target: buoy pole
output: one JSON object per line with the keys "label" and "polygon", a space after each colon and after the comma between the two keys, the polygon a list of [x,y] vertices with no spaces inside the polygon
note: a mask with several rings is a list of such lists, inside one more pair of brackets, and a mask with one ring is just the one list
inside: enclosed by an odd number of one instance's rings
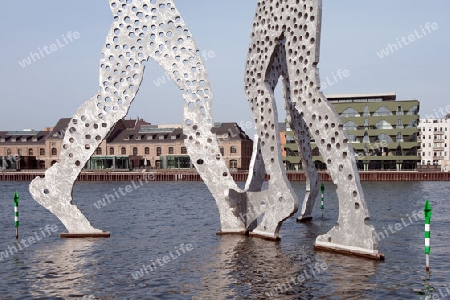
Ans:
{"label": "buoy pole", "polygon": [[323,182],[321,185],[321,208],[320,206],[322,213],[322,217],[323,219],[324,203],[324,192],[325,188]]}
{"label": "buoy pole", "polygon": [[18,212],[19,204],[19,197],[17,191],[16,191],[14,195],[14,203],[15,219],[16,237],[17,240],[19,236],[18,228],[19,230],[19,210]]}
{"label": "buoy pole", "polygon": [[430,223],[432,212],[432,210],[429,201],[427,200],[425,204],[424,210],[425,222],[425,235],[424,233],[425,239],[425,246],[424,251],[426,255],[426,270],[428,273],[430,269],[429,264],[430,244]]}

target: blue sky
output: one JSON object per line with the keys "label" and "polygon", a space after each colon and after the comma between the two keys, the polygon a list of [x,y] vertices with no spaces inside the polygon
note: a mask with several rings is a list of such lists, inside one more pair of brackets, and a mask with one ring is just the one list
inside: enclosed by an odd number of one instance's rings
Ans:
{"label": "blue sky", "polygon": [[[450,0],[421,1],[417,0],[379,0],[375,1],[323,0],[323,8],[320,69],[321,80],[334,82],[324,90],[324,94],[348,93],[396,92],[398,100],[417,99],[421,101],[421,115],[430,114],[450,104],[446,92],[449,82],[450,21],[448,17]],[[2,62],[0,70],[0,85],[2,92],[2,111],[0,119],[0,130],[20,130],[26,128],[41,129],[47,126],[53,126],[60,117],[71,117],[81,104],[92,97],[98,90],[98,67],[102,48],[113,17],[106,0],[85,0],[71,1],[51,0],[27,1],[4,1],[0,20],[1,40],[0,55]],[[174,0],[177,6],[194,37],[200,50],[205,50],[211,53],[205,63],[209,73],[214,94],[213,105],[214,122],[234,121],[242,124],[253,119],[244,92],[243,76],[252,23],[257,0],[219,0]],[[183,101],[179,90],[170,82],[157,86],[158,78],[164,78],[164,71],[150,60],[146,65],[144,80],[127,117],[141,117],[154,124],[181,122]],[[79,33],[79,38],[25,67],[18,63],[44,46],[49,46],[70,31]],[[421,37],[380,59],[380,51],[404,37],[415,34],[416,29]],[[332,77],[339,69],[348,71],[349,76],[335,83]],[[428,22],[438,24],[436,29],[424,35],[421,30]],[[280,106],[282,99],[276,99]]]}

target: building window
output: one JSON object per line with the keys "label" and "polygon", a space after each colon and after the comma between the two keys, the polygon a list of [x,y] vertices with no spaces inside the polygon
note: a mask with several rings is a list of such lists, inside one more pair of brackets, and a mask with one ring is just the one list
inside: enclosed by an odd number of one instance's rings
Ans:
{"label": "building window", "polygon": [[413,120],[413,121],[409,123],[406,127],[407,128],[416,128],[417,126],[417,120]]}
{"label": "building window", "polygon": [[42,155],[40,156],[45,155],[45,149],[44,148],[40,148],[40,155]]}
{"label": "building window", "polygon": [[358,129],[358,125],[354,122],[351,121],[347,122],[344,124],[344,130],[356,130]]}
{"label": "building window", "polygon": [[124,147],[121,148],[121,153],[122,155],[126,155],[126,148]]}
{"label": "building window", "polygon": [[392,110],[390,110],[386,107],[383,106],[379,108],[371,115],[376,116],[388,116],[393,115],[391,111]]}
{"label": "building window", "polygon": [[407,115],[417,115],[418,113],[418,106],[415,106],[411,108],[407,113]]}
{"label": "building window", "polygon": [[110,155],[114,155],[114,148],[112,147],[110,147],[109,152]]}
{"label": "building window", "polygon": [[51,150],[51,155],[57,155],[57,150],[54,146]]}
{"label": "building window", "polygon": [[18,155],[21,156],[22,156],[22,149],[18,149]]}
{"label": "building window", "polygon": [[150,150],[149,147],[145,147],[144,152],[145,150],[145,154],[150,154]]}
{"label": "building window", "polygon": [[156,152],[157,152],[157,156],[160,156],[162,154],[161,147],[157,147]]}
{"label": "building window", "polygon": [[134,156],[138,155],[138,148],[137,147],[133,147],[132,152]]}
{"label": "building window", "polygon": [[102,155],[102,151],[101,147],[97,147],[96,151],[96,155]]}
{"label": "building window", "polygon": [[223,157],[224,155],[224,148],[222,147],[218,147],[220,148],[220,152]]}
{"label": "building window", "polygon": [[367,144],[370,143],[370,139],[369,135],[367,131],[365,131],[363,139],[363,143]]}
{"label": "building window", "polygon": [[391,137],[389,135],[382,133],[383,134],[378,135],[378,140],[381,141],[379,142],[384,141],[388,143],[393,143],[393,141]]}
{"label": "building window", "polygon": [[376,129],[393,129],[393,127],[390,123],[385,120],[382,120],[380,121],[376,124],[375,125]]}
{"label": "building window", "polygon": [[370,115],[368,106],[366,105],[364,109],[363,117],[364,116],[365,117],[369,117]]}
{"label": "building window", "polygon": [[340,116],[343,117],[360,117],[360,115],[358,111],[357,111],[353,108],[348,108],[344,110]]}
{"label": "building window", "polygon": [[169,147],[168,151],[169,153],[170,154],[174,154],[174,148],[173,147]]}
{"label": "building window", "polygon": [[181,154],[187,154],[187,150],[186,147],[182,146],[184,147],[181,147]]}
{"label": "building window", "polygon": [[31,148],[29,148],[28,153],[29,156],[33,156],[33,149]]}
{"label": "building window", "polygon": [[230,153],[237,153],[237,150],[235,146],[231,146],[230,149]]}
{"label": "building window", "polygon": [[230,160],[229,164],[231,169],[236,169],[237,167],[237,160]]}

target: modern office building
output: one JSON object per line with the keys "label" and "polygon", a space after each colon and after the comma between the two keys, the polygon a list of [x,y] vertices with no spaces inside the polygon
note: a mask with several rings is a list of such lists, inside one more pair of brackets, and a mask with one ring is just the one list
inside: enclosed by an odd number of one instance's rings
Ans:
{"label": "modern office building", "polygon": [[[96,150],[86,165],[87,170],[108,170],[151,169],[189,169],[193,167],[184,144],[184,135],[180,124],[153,125],[141,119],[133,120],[122,119],[118,121]],[[55,126],[44,131],[35,131],[31,130],[8,132],[0,132],[0,168],[4,170],[9,169],[43,169],[48,168],[58,161],[65,131],[71,118],[64,118],[59,120]],[[221,154],[225,160],[227,165],[232,171],[247,170],[249,166],[253,147],[253,142],[241,128],[235,123],[215,123],[212,132],[216,134]]]}
{"label": "modern office building", "polygon": [[[420,104],[418,100],[396,101],[396,93],[385,93],[381,94],[360,94],[330,95],[326,96],[340,116],[341,120],[349,138],[349,142],[353,147],[358,169],[363,170],[415,170],[421,159],[419,155],[420,144],[417,140],[418,132],[419,115],[418,115]],[[293,138],[293,133],[288,124],[284,133],[286,141],[284,148],[286,155],[284,159],[287,170],[301,170],[302,168],[296,144]],[[320,170],[325,170],[326,166],[313,139],[311,144],[313,156],[316,166]]]}
{"label": "modern office building", "polygon": [[446,172],[450,172],[450,113],[445,118],[435,119],[420,119],[419,126],[419,133],[418,140],[421,144],[421,148],[419,151],[419,155],[421,159],[419,168],[428,169],[433,166],[437,169]]}

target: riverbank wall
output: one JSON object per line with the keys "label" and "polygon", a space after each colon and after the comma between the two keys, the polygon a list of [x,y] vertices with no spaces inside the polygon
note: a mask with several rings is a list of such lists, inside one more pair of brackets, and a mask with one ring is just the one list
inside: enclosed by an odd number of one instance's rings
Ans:
{"label": "riverbank wall", "polygon": [[[140,171],[118,172],[109,172],[103,171],[101,172],[82,172],[78,177],[78,181],[170,181],[202,181],[200,175],[194,171],[158,171],[144,172]],[[407,172],[389,171],[368,171],[359,173],[361,181],[450,181],[450,172],[419,172],[411,171]],[[0,181],[30,181],[39,176],[44,178],[44,172],[27,172],[22,171],[18,172],[0,172]],[[305,181],[305,172],[287,172],[287,178],[291,181]],[[248,174],[247,172],[230,173],[235,181],[246,181]],[[328,172],[319,172],[322,181],[331,181],[331,177]],[[270,177],[266,175],[266,181]]]}

